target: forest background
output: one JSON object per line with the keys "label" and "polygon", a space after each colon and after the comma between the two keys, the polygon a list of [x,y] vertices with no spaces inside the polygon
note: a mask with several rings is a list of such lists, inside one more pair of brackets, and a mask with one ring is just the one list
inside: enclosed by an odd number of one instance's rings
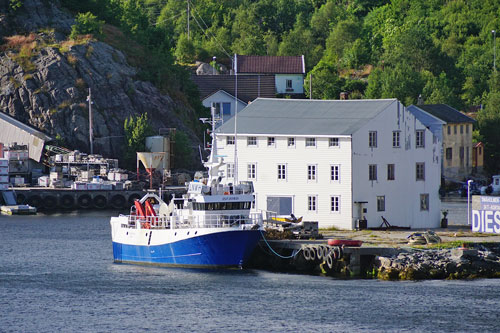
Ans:
{"label": "forest background", "polygon": [[[135,65],[141,68],[141,75],[164,90],[181,91],[192,104],[200,106],[184,68],[196,60],[210,62],[214,56],[221,62],[230,65],[232,54],[253,55],[304,55],[307,73],[304,87],[307,97],[310,93],[308,81],[312,73],[312,97],[316,99],[338,99],[341,91],[348,91],[351,98],[397,98],[406,105],[416,104],[420,95],[425,104],[444,103],[464,112],[477,112],[474,140],[485,143],[485,160],[487,171],[494,174],[500,172],[500,90],[496,62],[496,32],[500,24],[500,0],[238,0],[61,0],[62,4],[77,15],[81,30],[89,29],[104,40],[111,43],[108,25],[119,27],[128,36],[147,50],[147,61],[138,56]],[[122,44],[120,48],[133,55],[132,44]],[[13,7],[18,0],[11,0]]]}

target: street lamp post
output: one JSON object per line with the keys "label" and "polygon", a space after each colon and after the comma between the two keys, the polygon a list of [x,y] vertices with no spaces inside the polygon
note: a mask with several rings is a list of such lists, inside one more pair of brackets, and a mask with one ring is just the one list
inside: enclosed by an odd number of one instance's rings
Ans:
{"label": "street lamp post", "polygon": [[472,181],[473,180],[468,180],[467,183],[467,195],[468,193],[467,202],[467,217],[468,225],[470,225],[470,215],[471,217],[470,210],[470,188]]}

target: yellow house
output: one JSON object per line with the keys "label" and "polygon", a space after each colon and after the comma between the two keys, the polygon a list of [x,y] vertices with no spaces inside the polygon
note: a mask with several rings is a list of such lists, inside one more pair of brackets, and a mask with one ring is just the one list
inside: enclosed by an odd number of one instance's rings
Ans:
{"label": "yellow house", "polygon": [[[462,181],[467,178],[475,171],[480,171],[476,169],[473,170],[473,166],[480,166],[473,164],[473,157],[475,152],[472,140],[473,125],[475,120],[446,104],[429,104],[425,105],[418,105],[409,107],[417,108],[442,122],[442,175],[446,181]],[[481,158],[481,167],[482,161],[483,148],[476,148],[481,150],[481,156],[476,156]],[[480,163],[479,158],[474,163]]]}

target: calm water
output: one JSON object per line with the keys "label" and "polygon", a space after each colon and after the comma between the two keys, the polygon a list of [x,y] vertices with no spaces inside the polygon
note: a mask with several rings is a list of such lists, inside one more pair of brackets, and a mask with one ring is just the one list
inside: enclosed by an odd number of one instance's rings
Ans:
{"label": "calm water", "polygon": [[216,271],[158,268],[113,264],[109,225],[109,212],[98,212],[61,215],[21,217],[0,216],[0,332],[64,332],[169,331],[231,332],[236,331],[259,332],[348,332],[352,331],[387,332],[403,331],[418,332],[499,332],[498,310],[500,306],[500,280],[403,282],[387,282],[372,280],[357,280],[345,281],[322,277],[272,273],[263,271]]}

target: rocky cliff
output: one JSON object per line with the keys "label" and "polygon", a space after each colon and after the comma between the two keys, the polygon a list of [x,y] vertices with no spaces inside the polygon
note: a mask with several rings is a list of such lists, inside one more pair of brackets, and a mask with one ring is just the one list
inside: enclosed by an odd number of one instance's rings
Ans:
{"label": "rocky cliff", "polygon": [[[195,119],[194,111],[187,105],[164,94],[151,84],[137,79],[137,69],[130,66],[122,52],[106,44],[87,37],[74,41],[66,39],[74,21],[72,16],[59,8],[57,1],[25,0],[22,7],[13,15],[8,13],[8,0],[0,0],[0,38],[4,39],[0,45],[0,110],[54,137],[60,137],[68,148],[89,152],[89,116],[87,99],[89,87],[91,89],[94,139],[94,152],[110,157],[120,157],[123,150],[124,120],[129,117],[147,113],[155,130],[162,128],[175,128],[186,133],[193,146],[199,145],[199,140],[193,131],[180,119]],[[193,169],[198,167],[197,158],[193,157]]]}

